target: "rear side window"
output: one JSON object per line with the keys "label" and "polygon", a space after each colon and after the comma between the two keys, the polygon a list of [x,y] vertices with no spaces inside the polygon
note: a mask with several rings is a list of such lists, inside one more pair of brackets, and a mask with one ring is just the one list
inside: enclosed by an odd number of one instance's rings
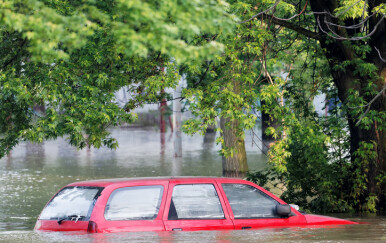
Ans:
{"label": "rear side window", "polygon": [[129,187],[117,189],[113,191],[109,198],[106,206],[105,215],[105,219],[110,220],[149,220],[154,219],[157,217],[160,207],[162,197],[163,193],[163,186],[156,185],[154,186],[143,186]]}
{"label": "rear side window", "polygon": [[219,198],[216,191],[215,187],[211,184],[195,184],[191,185],[176,185],[173,190],[172,198],[169,213],[168,220],[186,219],[223,219],[224,215]]}
{"label": "rear side window", "polygon": [[256,188],[249,185],[241,184],[222,184],[224,191],[229,202],[235,218],[237,219],[256,218],[276,218],[277,216],[275,212],[276,210],[276,205],[279,204],[278,202]]}
{"label": "rear side window", "polygon": [[80,220],[88,220],[91,214],[94,205],[96,200],[103,188],[97,187],[65,187],[55,195],[55,196],[47,205],[43,210],[41,214],[39,219],[50,220],[55,220],[67,217],[68,216],[81,216]]}

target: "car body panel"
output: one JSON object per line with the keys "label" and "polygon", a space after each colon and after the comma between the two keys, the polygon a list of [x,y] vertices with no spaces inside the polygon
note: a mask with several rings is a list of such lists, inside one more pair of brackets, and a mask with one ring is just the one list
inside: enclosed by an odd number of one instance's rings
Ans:
{"label": "car body panel", "polygon": [[165,225],[165,229],[168,231],[186,231],[209,230],[223,230],[234,229],[233,223],[229,216],[229,214],[222,195],[218,195],[224,214],[225,219],[188,219],[168,220],[168,215],[170,208],[171,201],[173,189],[177,185],[202,184],[212,184],[219,193],[219,189],[215,179],[209,178],[201,178],[199,179],[191,180],[171,179],[169,187],[169,191],[163,218]]}
{"label": "car body panel", "polygon": [[55,220],[38,220],[35,226],[35,230],[50,231],[82,231],[86,232],[88,228],[88,221],[76,221],[78,222],[72,221],[64,221],[60,224]]}
{"label": "car body panel", "polygon": [[[308,214],[304,215],[291,207],[291,216],[283,218],[235,219],[232,210],[222,186],[227,183],[236,184],[242,184],[252,186],[276,201],[280,204],[286,204],[285,202],[271,193],[251,182],[240,179],[228,178],[206,177],[157,177],[153,178],[128,178],[99,180],[76,182],[67,186],[79,186],[104,187],[96,201],[92,212],[90,218],[93,228],[92,232],[116,232],[139,231],[173,231],[220,230],[243,229],[253,229],[269,227],[284,227],[297,226],[320,225],[355,224],[355,222],[331,217]],[[106,220],[105,215],[106,205],[112,192],[120,188],[140,186],[152,186],[159,185],[163,187],[163,192],[159,210],[156,218],[149,220]],[[168,218],[173,190],[176,185],[189,185],[192,184],[212,184],[216,190],[224,215],[224,219],[185,219],[169,220]],[[68,220],[62,221],[60,225],[56,220],[42,220],[38,219],[34,230],[65,231],[87,231],[89,226],[89,221],[82,221]]]}
{"label": "car body panel", "polygon": [[[98,232],[102,232],[106,233],[115,232],[143,231],[164,231],[165,229],[162,217],[164,211],[169,182],[168,180],[140,180],[134,181],[122,182],[108,185],[102,192],[101,196],[99,197],[92,214],[90,218],[91,221],[96,222],[98,230]],[[104,214],[105,214],[106,204],[110,196],[113,191],[120,188],[142,186],[152,186],[155,185],[159,185],[163,186],[163,193],[160,208],[158,214],[156,218],[152,220],[106,220]]]}
{"label": "car body panel", "polygon": [[334,225],[338,224],[342,225],[347,224],[357,224],[359,223],[343,219],[333,217],[318,215],[311,214],[308,214],[304,215],[308,225]]}
{"label": "car body panel", "polygon": [[226,179],[218,179],[217,182],[219,186],[218,187],[226,202],[230,216],[234,224],[235,229],[240,230],[262,228],[262,227],[291,226],[299,226],[308,224],[305,217],[295,209],[291,208],[292,216],[283,218],[278,217],[276,218],[264,218],[242,219],[238,219],[234,217],[232,210],[225,193],[221,185],[226,184],[240,184],[249,185],[259,190],[268,196],[277,201],[281,204],[286,204],[285,202],[275,196],[271,193],[251,182],[242,180],[234,180],[230,181]]}

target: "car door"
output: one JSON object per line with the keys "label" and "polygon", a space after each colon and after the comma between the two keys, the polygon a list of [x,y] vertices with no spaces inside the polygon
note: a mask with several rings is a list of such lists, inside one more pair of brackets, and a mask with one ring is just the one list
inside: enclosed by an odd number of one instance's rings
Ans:
{"label": "car door", "polygon": [[178,181],[170,182],[168,196],[163,219],[164,219],[165,229],[168,231],[184,231],[207,230],[212,230],[235,229],[230,218],[223,199],[218,193],[218,187],[214,180],[210,180],[195,182]]}
{"label": "car door", "polygon": [[121,186],[117,188],[106,188],[98,203],[95,207],[96,214],[91,216],[91,220],[96,223],[97,232],[117,232],[140,231],[164,231],[165,229],[162,218],[168,187],[168,181],[160,181],[156,182],[152,181],[144,181],[142,182],[138,182],[125,186]]}
{"label": "car door", "polygon": [[276,205],[285,203],[280,200],[277,200],[273,195],[266,191],[246,182],[245,184],[241,183],[221,183],[221,192],[225,196],[230,216],[234,223],[235,229],[253,229],[267,227],[276,227],[302,225],[306,224],[306,221],[303,215],[293,209],[292,210],[291,216],[283,218],[278,216],[276,213]]}

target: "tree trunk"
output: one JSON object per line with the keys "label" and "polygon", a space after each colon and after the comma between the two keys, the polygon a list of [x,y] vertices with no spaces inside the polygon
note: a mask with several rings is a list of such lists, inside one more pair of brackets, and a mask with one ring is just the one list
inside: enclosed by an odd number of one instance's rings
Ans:
{"label": "tree trunk", "polygon": [[[377,176],[386,171],[385,163],[386,151],[386,139],[385,130],[380,129],[380,124],[375,121],[371,124],[369,129],[365,129],[357,125],[359,118],[351,115],[349,110],[347,114],[350,132],[350,147],[351,161],[354,162],[357,157],[355,154],[359,147],[361,142],[375,142],[376,146],[374,149],[377,154],[376,158],[368,164],[366,170],[362,172],[366,174],[366,182],[367,190],[366,195],[363,195],[358,205],[360,210],[361,205],[365,204],[368,196],[373,195],[378,196],[380,207],[385,207],[386,203],[385,198],[385,184],[381,185],[377,182]],[[370,78],[362,76],[356,71],[358,67],[351,64],[346,66],[344,71],[338,70],[334,67],[348,61],[352,61],[356,59],[356,54],[351,45],[346,43],[345,41],[327,38],[322,38],[319,42],[320,46],[325,50],[325,55],[329,63],[334,82],[338,90],[338,96],[343,103],[348,103],[349,90],[355,90],[369,103],[376,95],[368,95],[365,90]],[[386,56],[386,43],[384,38],[386,31],[386,22],[384,19],[372,35],[369,43],[372,48],[371,52],[367,54],[365,62],[374,64],[378,69],[378,74],[381,78],[376,82],[374,91],[378,93],[381,92],[386,84],[386,63],[381,60],[374,47],[378,48],[382,56]],[[314,12],[326,12],[333,13],[338,4],[336,0],[320,1],[311,1],[311,7]],[[386,106],[385,91],[371,104],[370,111],[382,112],[386,112]],[[374,15],[369,21],[369,27],[370,31],[374,29],[381,16]],[[342,36],[348,36],[352,35],[351,30],[346,30],[342,28],[338,28],[334,31]],[[320,29],[329,30],[324,21],[320,21],[319,30],[319,34],[324,32]],[[370,9],[379,4],[379,1],[369,1],[369,5]],[[327,21],[338,24],[336,19],[331,18],[331,16],[326,15]],[[319,15],[315,15],[316,21]]]}
{"label": "tree trunk", "polygon": [[222,158],[223,172],[223,176],[228,177],[237,177],[241,178],[245,176],[246,172],[248,171],[248,167],[244,140],[240,133],[239,135],[237,129],[238,125],[238,121],[234,120],[230,121],[230,119],[226,118],[220,118],[220,125],[222,130],[222,134],[224,139],[224,143],[225,147],[230,148],[234,148],[233,156],[225,157],[224,155]]}
{"label": "tree trunk", "polygon": [[[385,184],[379,185],[377,180],[377,176],[386,171],[385,164],[386,149],[385,151],[386,139],[385,132],[378,129],[379,124],[376,122],[372,123],[370,129],[362,129],[355,125],[358,119],[354,119],[349,116],[350,140],[350,148],[351,160],[353,163],[358,156],[355,156],[354,152],[358,150],[361,142],[365,142],[370,143],[375,142],[376,145],[374,149],[377,155],[374,159],[369,162],[365,171],[361,171],[366,175],[367,192],[360,199],[359,205],[360,209],[366,202],[366,200],[370,195],[378,196],[379,201],[379,205],[385,207]],[[359,168],[352,168],[353,172]]]}
{"label": "tree trunk", "polygon": [[175,128],[173,133],[174,135],[174,140],[173,138],[174,146],[174,157],[182,157],[182,139],[181,135],[182,133],[181,129],[182,121],[182,113],[181,106],[182,108],[181,100],[177,98],[181,97],[181,92],[182,88],[181,83],[181,79],[180,81],[174,92],[173,99],[174,97],[173,106],[173,112],[174,128]]}
{"label": "tree trunk", "polygon": [[[279,122],[275,119],[273,118],[263,110],[261,111],[262,131],[262,151],[265,153],[267,153],[270,147],[276,140],[272,135],[268,135],[264,132],[270,127],[274,127],[276,129],[278,128],[279,124]],[[261,104],[262,106],[266,103],[263,101],[261,101]]]}
{"label": "tree trunk", "polygon": [[[350,107],[347,115],[350,133],[350,148],[351,162],[354,162],[358,157],[355,153],[360,147],[360,143],[363,142],[370,143],[375,142],[376,146],[374,149],[377,154],[376,158],[370,161],[366,169],[362,171],[366,176],[367,192],[359,199],[358,210],[361,210],[369,196],[377,196],[379,200],[378,202],[381,207],[385,204],[385,185],[380,185],[377,182],[377,176],[386,171],[384,158],[386,157],[385,150],[385,146],[386,142],[385,131],[378,128],[383,124],[379,124],[375,121],[371,124],[369,129],[365,129],[362,125],[356,125],[361,117],[351,115]],[[368,104],[375,96],[374,94],[370,96],[366,95],[365,87],[368,83],[367,79],[354,74],[355,69],[356,67],[349,65],[345,71],[331,71],[336,86],[338,90],[338,94],[339,98],[343,103],[347,104],[348,100],[349,91],[352,90],[358,91]],[[386,102],[385,95],[382,94],[371,104],[370,111],[382,112],[386,112]],[[339,62],[345,61],[341,55],[333,51],[337,49],[337,45],[334,46],[336,47],[325,53],[330,63],[331,70],[334,70],[334,66]],[[383,81],[381,80],[376,84],[377,88],[373,91],[379,93],[385,85],[385,79],[383,76]],[[358,168],[352,168],[353,172]]]}
{"label": "tree trunk", "polygon": [[214,143],[216,138],[216,126],[214,125],[208,125],[208,126],[205,133],[203,141],[206,145],[207,144]]}
{"label": "tree trunk", "polygon": [[[165,117],[166,105],[167,107],[166,99],[163,98],[161,101],[160,106],[160,136],[161,152],[162,156],[165,152],[165,136],[166,128]],[[162,90],[161,93],[164,93],[164,90]]]}

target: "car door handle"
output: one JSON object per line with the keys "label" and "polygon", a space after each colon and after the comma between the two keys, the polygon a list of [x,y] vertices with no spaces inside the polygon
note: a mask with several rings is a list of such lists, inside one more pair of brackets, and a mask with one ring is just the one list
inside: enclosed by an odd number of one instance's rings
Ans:
{"label": "car door handle", "polygon": [[246,229],[251,229],[253,227],[247,226],[243,226],[242,228],[243,230]]}
{"label": "car door handle", "polygon": [[172,231],[182,231],[182,228],[173,228]]}

